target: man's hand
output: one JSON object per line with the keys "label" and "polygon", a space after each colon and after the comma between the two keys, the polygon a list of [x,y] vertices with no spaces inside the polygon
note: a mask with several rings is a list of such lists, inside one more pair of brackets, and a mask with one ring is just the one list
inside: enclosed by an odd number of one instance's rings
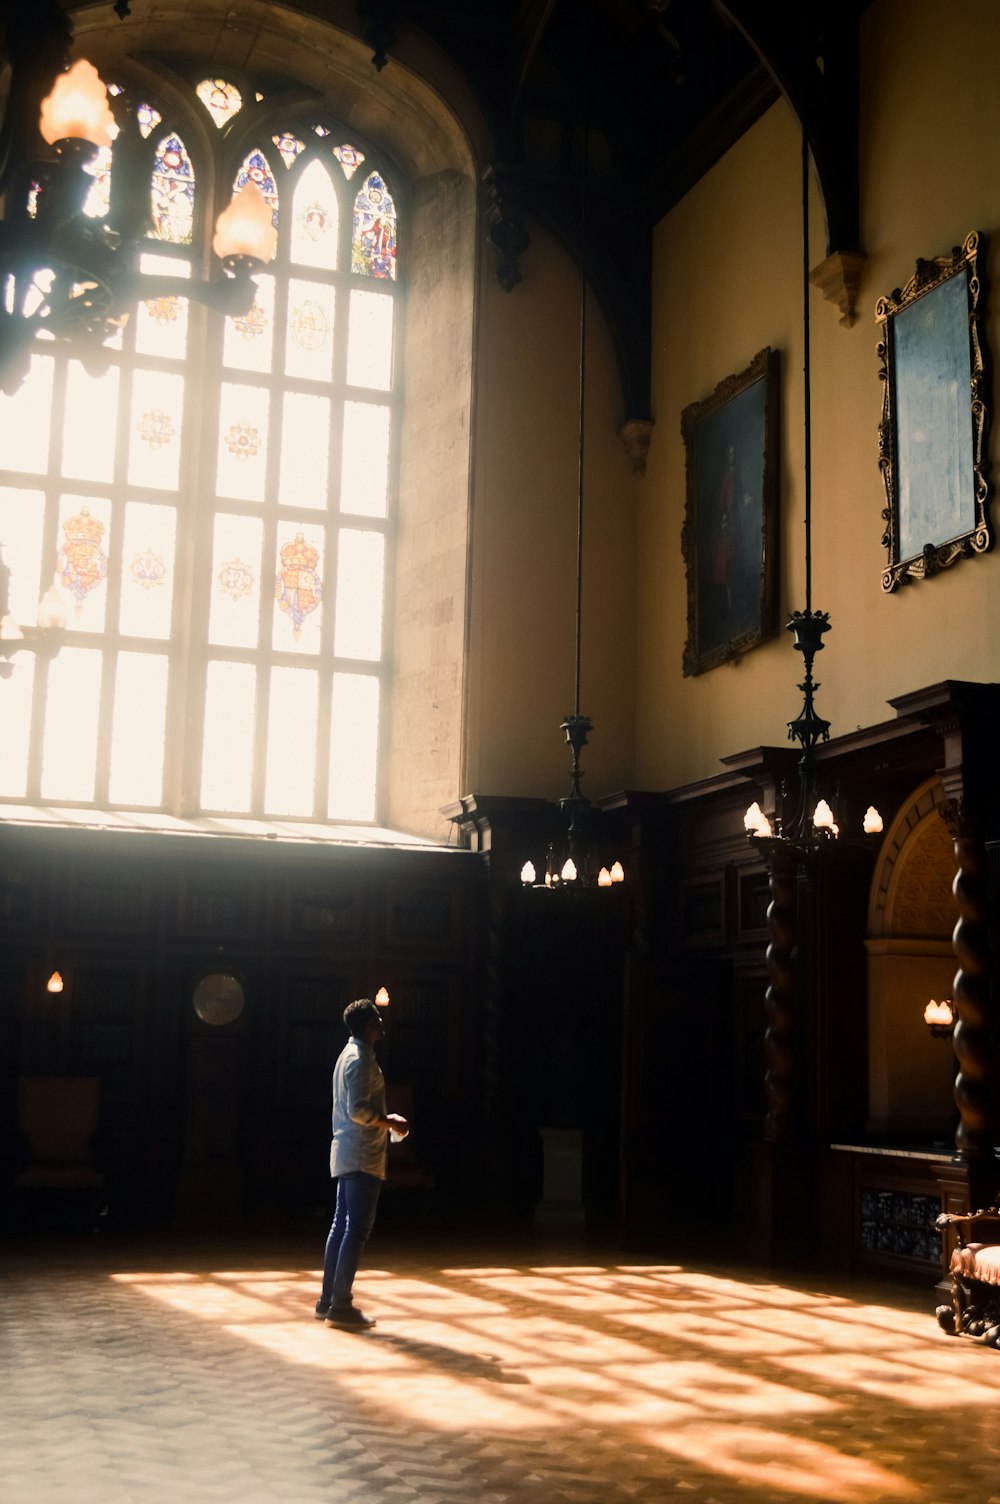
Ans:
{"label": "man's hand", "polygon": [[391,1113],[387,1115],[387,1122],[394,1138],[401,1140],[405,1138],[409,1132],[409,1124],[406,1118],[398,1114]]}

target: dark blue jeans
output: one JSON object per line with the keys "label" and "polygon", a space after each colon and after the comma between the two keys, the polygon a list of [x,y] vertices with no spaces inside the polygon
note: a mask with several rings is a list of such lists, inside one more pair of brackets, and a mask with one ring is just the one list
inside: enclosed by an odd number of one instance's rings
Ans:
{"label": "dark blue jeans", "polygon": [[338,1179],[335,1211],[325,1248],[321,1302],[343,1308],[352,1304],[352,1289],[361,1254],[373,1228],[378,1200],[382,1185],[381,1179],[361,1171],[347,1173]]}

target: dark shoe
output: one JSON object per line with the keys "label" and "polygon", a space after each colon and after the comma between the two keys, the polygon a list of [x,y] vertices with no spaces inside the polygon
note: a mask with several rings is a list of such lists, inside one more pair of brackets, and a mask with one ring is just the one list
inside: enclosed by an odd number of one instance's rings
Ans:
{"label": "dark shoe", "polygon": [[318,1320],[325,1320],[329,1311],[329,1303],[318,1300],[315,1305],[315,1318]]}
{"label": "dark shoe", "polygon": [[338,1308],[331,1305],[326,1316],[326,1322],[327,1326],[350,1328],[361,1330],[368,1330],[376,1325],[375,1319],[367,1316],[357,1308],[353,1306],[342,1307]]}

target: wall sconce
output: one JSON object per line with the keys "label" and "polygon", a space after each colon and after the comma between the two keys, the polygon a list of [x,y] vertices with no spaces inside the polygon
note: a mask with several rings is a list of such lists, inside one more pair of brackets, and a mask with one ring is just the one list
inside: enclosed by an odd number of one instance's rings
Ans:
{"label": "wall sconce", "polygon": [[932,1036],[938,1038],[952,1038],[955,1021],[951,1000],[947,999],[938,1002],[932,998],[924,1010],[924,1020],[927,1025]]}
{"label": "wall sconce", "polygon": [[[53,155],[35,163],[7,160],[0,149],[0,191],[7,199],[6,218],[0,222],[0,389],[13,395],[29,371],[32,345],[38,333],[73,342],[106,340],[139,301],[171,296],[193,299],[221,313],[240,317],[252,308],[257,288],[251,279],[273,256],[277,241],[270,208],[256,185],[247,184],[217,220],[213,249],[222,266],[222,275],[210,281],[136,271],[136,249],[141,236],[115,205],[106,221],[91,219],[83,210],[93,180],[86,170],[101,147],[109,147],[119,134],[105,85],[91,64],[81,60],[57,76],[37,119],[5,120],[4,137],[28,141],[37,129]],[[27,15],[30,4],[8,22],[7,50],[12,64],[8,102],[22,100],[30,112],[32,93],[18,82],[22,71],[30,78],[44,40],[48,53],[68,50],[70,35],[64,16],[52,22],[49,36],[41,40]],[[116,151],[126,158],[133,145],[124,137]],[[20,197],[26,182],[34,185],[32,194]],[[116,211],[122,222],[111,222]]]}

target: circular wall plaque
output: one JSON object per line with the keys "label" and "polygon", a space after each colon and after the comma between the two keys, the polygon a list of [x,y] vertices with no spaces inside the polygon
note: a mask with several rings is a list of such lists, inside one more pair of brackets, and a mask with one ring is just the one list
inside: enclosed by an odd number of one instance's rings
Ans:
{"label": "circular wall plaque", "polygon": [[198,1017],[208,1024],[218,1026],[229,1024],[239,1017],[245,1005],[245,996],[242,984],[236,977],[225,973],[214,973],[202,978],[195,987],[193,997],[194,1009]]}

